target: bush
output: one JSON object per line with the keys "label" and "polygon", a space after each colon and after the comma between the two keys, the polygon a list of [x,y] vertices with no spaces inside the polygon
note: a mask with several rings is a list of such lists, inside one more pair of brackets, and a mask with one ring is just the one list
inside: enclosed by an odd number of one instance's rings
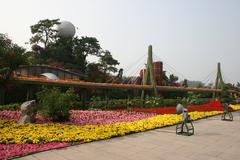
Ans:
{"label": "bush", "polygon": [[13,103],[15,104],[1,105],[0,107],[0,111],[3,110],[19,110],[20,108],[20,104],[18,103]]}
{"label": "bush", "polygon": [[88,109],[93,110],[104,109],[106,104],[104,101],[102,101],[101,97],[97,96],[93,96],[90,100],[89,107]]}
{"label": "bush", "polygon": [[163,103],[163,99],[159,97],[146,97],[145,103],[145,107],[150,107],[163,106],[164,104]]}
{"label": "bush", "polygon": [[190,105],[199,105],[207,103],[211,101],[213,99],[209,98],[201,98],[201,94],[200,94],[192,93],[194,94],[189,94],[188,97],[185,97],[179,102],[185,106]]}
{"label": "bush", "polygon": [[73,109],[74,104],[77,103],[78,97],[79,96],[75,95],[73,89],[70,89],[65,92],[61,92],[60,89],[56,88],[52,88],[54,89],[45,89],[37,94],[38,102],[40,106],[40,110],[46,117],[50,118],[54,121],[64,121],[68,120],[69,116],[69,111],[72,107]]}

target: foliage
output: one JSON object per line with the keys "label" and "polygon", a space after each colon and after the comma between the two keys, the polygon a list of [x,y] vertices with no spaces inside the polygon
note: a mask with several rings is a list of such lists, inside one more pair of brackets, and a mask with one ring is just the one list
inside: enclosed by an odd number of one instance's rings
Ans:
{"label": "foliage", "polygon": [[220,98],[222,103],[235,104],[237,103],[237,100],[232,96],[234,95],[229,94],[231,93],[227,91],[230,89],[229,85],[224,85],[223,92],[222,90],[221,97]]}
{"label": "foliage", "polygon": [[30,41],[31,44],[36,43],[42,43],[44,44],[44,48],[48,47],[50,44],[55,42],[57,35],[57,31],[54,27],[56,26],[54,25],[60,24],[59,19],[54,19],[52,20],[46,19],[42,20],[41,20],[36,24],[31,26],[31,32],[33,35]]}
{"label": "foliage", "polygon": [[117,68],[114,66],[119,65],[119,62],[113,58],[110,52],[106,50],[106,51],[101,52],[104,54],[102,56],[101,54],[100,61],[101,68],[103,71],[103,73],[107,74],[109,72],[113,72],[113,73],[117,72]]}
{"label": "foliage", "polygon": [[105,82],[106,76],[105,78],[105,74],[100,70],[100,64],[98,63],[89,63],[86,68],[86,80],[92,82]]}
{"label": "foliage", "polygon": [[162,98],[158,97],[149,97],[147,96],[145,100],[145,107],[149,107],[162,106],[163,105],[163,101]]}
{"label": "foliage", "polygon": [[100,56],[100,50],[101,48],[97,39],[93,37],[84,37],[78,38],[80,37],[75,37],[72,39],[60,38],[56,40],[56,42],[48,49],[49,59],[51,59],[51,63],[54,62],[58,62],[62,63],[62,67],[71,69],[77,72],[85,73],[87,64],[88,64],[86,59],[89,55]]}
{"label": "foliage", "polygon": [[147,108],[160,107],[175,106],[179,103],[181,103],[184,105],[198,105],[206,103],[208,103],[211,99],[202,98],[198,97],[201,95],[197,94],[193,94],[195,95],[192,95],[187,98],[167,99],[163,99],[159,97],[146,97],[145,101],[140,98],[136,97],[132,99],[117,99],[103,100],[101,97],[97,96],[93,96],[90,101],[88,110],[89,109],[93,109],[95,110],[99,109],[101,110],[110,109],[115,109],[134,108],[140,108],[138,107]]}
{"label": "foliage", "polygon": [[142,98],[136,97],[132,99],[129,99],[127,102],[127,107],[129,108],[140,107],[144,107],[144,100],[140,99]]}
{"label": "foliage", "polygon": [[20,104],[16,103],[12,104],[4,105],[0,105],[0,111],[3,110],[19,110],[20,108]]}
{"label": "foliage", "polygon": [[175,83],[178,79],[178,77],[172,74],[169,75],[169,80],[170,84]]}
{"label": "foliage", "polygon": [[104,109],[105,107],[105,103],[102,102],[101,97],[96,96],[92,96],[94,97],[91,97],[89,107],[90,110],[99,109]]}
{"label": "foliage", "polygon": [[96,110],[101,109],[99,110],[112,109],[119,109],[130,108],[143,106],[143,100],[140,99],[142,98],[126,99],[113,99],[103,100],[101,97],[97,96],[93,96],[90,101],[89,105],[89,109],[92,110],[92,109]]}
{"label": "foliage", "polygon": [[89,108],[87,109],[94,110],[107,110],[112,109],[110,110],[115,109],[122,109],[127,108],[128,102],[128,100],[124,99],[112,99],[104,100],[100,98],[102,97],[97,96],[93,96],[90,101],[89,106]]}
{"label": "foliage", "polygon": [[163,78],[162,76],[163,81],[163,85],[171,86],[175,86],[177,81],[178,81],[178,77],[173,74],[170,74],[169,77],[167,76],[166,71],[163,71],[163,76],[162,74]]}
{"label": "foliage", "polygon": [[[78,38],[80,37],[67,38],[59,37],[55,28],[55,25],[59,24],[59,19],[54,19],[52,20],[46,19],[41,20],[36,24],[31,26],[31,31],[33,35],[30,40],[31,44],[36,43],[33,47],[32,55],[29,56],[32,62],[39,64],[50,64],[76,72],[84,74],[87,73],[87,75],[86,79],[89,80],[94,81],[91,72],[98,72],[99,78],[96,79],[97,82],[105,82],[107,73],[113,72],[114,74],[118,70],[114,67],[120,63],[113,58],[110,52],[102,50],[100,45],[98,41],[95,37],[89,37],[85,36]],[[87,61],[87,57],[91,55],[100,58],[98,65],[93,64],[89,64]],[[42,43],[44,44],[44,48],[40,47],[41,46],[37,45]]]}
{"label": "foliage", "polygon": [[[102,55],[100,55],[99,63],[89,63],[87,66],[86,71],[87,79],[88,81],[101,82],[105,82],[109,79],[111,78],[111,74],[109,73],[113,73],[117,72],[118,69],[115,66],[119,64],[119,62],[113,58],[110,52],[108,51],[102,51]],[[96,76],[97,75],[99,76]]]}
{"label": "foliage", "polygon": [[74,62],[76,65],[78,70],[79,70],[83,73],[85,73],[87,64],[88,64],[86,58],[90,55],[99,57],[101,53],[100,54],[100,49],[101,49],[100,45],[98,41],[95,37],[83,37],[79,38],[78,37],[74,38],[74,45],[73,50]]}
{"label": "foliage", "polygon": [[189,94],[188,97],[184,97],[181,101],[181,105],[182,104],[185,106],[189,105],[193,105],[200,104],[201,100],[200,102],[200,94]]}
{"label": "foliage", "polygon": [[45,89],[37,94],[39,104],[44,115],[50,118],[54,121],[64,121],[68,119],[69,117],[69,111],[74,105],[77,102],[78,98],[74,93],[73,89],[70,89],[65,92],[65,93],[60,91],[60,89],[56,88],[52,88],[54,89]]}
{"label": "foliage", "polygon": [[2,34],[0,34],[0,79],[1,81],[5,81],[9,79],[11,76],[13,71],[18,68],[19,65],[26,64],[27,62],[26,56],[24,55],[25,51],[25,49],[21,47],[16,44],[12,43],[12,42],[6,35]]}

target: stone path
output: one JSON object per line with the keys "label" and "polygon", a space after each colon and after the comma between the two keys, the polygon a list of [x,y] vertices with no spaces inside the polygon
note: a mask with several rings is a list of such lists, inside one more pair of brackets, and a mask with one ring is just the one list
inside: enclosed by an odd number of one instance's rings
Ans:
{"label": "stone path", "polygon": [[151,160],[236,160],[240,159],[240,111],[234,113],[234,121],[231,122],[227,121],[221,121],[219,116],[212,117],[194,122],[195,130],[195,135],[191,136],[183,136],[175,134],[175,126],[162,128],[149,131],[116,138],[88,143],[61,149],[47,151],[19,158],[16,160],[79,160]]}

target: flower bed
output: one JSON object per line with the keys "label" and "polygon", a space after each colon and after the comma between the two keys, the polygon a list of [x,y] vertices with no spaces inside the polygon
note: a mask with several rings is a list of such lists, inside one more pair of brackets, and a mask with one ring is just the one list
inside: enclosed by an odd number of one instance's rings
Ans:
{"label": "flower bed", "polygon": [[[21,125],[11,121],[0,120],[0,129],[1,127],[0,136],[0,143],[5,144],[18,143],[16,144],[27,143],[32,143],[39,144],[37,143],[60,142],[73,142],[82,141],[87,142],[95,140],[110,138],[110,137],[122,135],[133,132],[145,131],[146,130],[165,126],[172,125],[179,123],[181,119],[181,115],[171,114],[166,114],[164,115],[160,115],[133,122],[126,122],[109,124],[93,125],[86,125],[82,126],[76,125],[69,125],[57,123],[35,124],[27,124]],[[191,119],[195,120],[201,118],[222,113],[222,111],[213,111],[209,112],[194,112],[190,113]]]}
{"label": "flower bed", "polygon": [[[75,143],[81,143],[104,139],[148,130],[157,128],[176,124],[181,121],[181,115],[171,114],[158,115],[154,113],[146,113],[122,111],[71,111],[70,121],[63,123],[52,123],[48,120],[44,119],[39,113],[37,119],[38,124],[25,124],[21,125],[16,123],[20,116],[20,111],[0,111],[0,132],[0,159],[4,159],[4,158],[32,153],[38,151],[43,151],[55,148],[63,147],[71,145]],[[195,120],[206,117],[223,113],[223,111],[212,111],[202,112],[197,111],[189,113],[192,120]],[[240,109],[240,106],[232,105],[230,106],[235,110]],[[211,105],[217,108],[216,102]],[[207,106],[205,106],[208,110]]]}
{"label": "flower bed", "polygon": [[[184,107],[187,108],[189,112],[198,111],[223,111],[223,107],[221,103],[219,101],[215,100],[216,101],[212,101],[206,104],[200,105],[188,106]],[[157,108],[133,108],[130,110],[135,111],[148,113],[165,114],[172,114],[176,113],[176,107],[159,107]]]}
{"label": "flower bed", "polygon": [[53,143],[43,144],[10,144],[6,145],[4,144],[0,144],[0,159],[4,159],[5,158],[14,156],[19,155],[29,154],[30,153],[42,151],[46,151],[50,149],[60,148],[64,147],[69,146],[69,143],[65,142],[61,143],[62,142],[51,142]]}
{"label": "flower bed", "polygon": [[[139,132],[148,130],[160,127],[172,125],[179,123],[181,119],[181,115],[171,114],[167,114],[163,115],[160,115],[133,122],[125,122],[108,124],[96,125],[86,125],[82,126],[78,125],[70,125],[53,123],[41,124],[28,124],[20,125],[13,121],[0,120],[0,140],[1,146],[0,157],[5,158],[11,156],[21,155],[26,154],[37,151],[46,150],[70,145],[72,141],[73,142],[87,142],[119,136],[125,135],[126,134]],[[222,113],[221,111],[214,111],[210,112],[194,112],[190,113],[191,119],[195,120],[197,119]],[[17,151],[13,151],[12,146],[16,146]]]}
{"label": "flower bed", "polygon": [[[70,116],[69,121],[68,121],[63,124],[83,125],[90,125],[105,124],[109,124],[119,122],[130,122],[139,120],[154,116],[157,114],[151,113],[132,112],[121,110],[123,111],[89,111],[75,110],[71,110],[70,112]],[[20,111],[3,110],[5,111],[0,111],[0,119],[8,120],[12,120],[16,122],[20,119],[20,115],[21,115]],[[52,122],[50,120],[45,118],[40,114],[38,112],[37,116],[37,120],[36,123],[48,123]]]}
{"label": "flower bed", "polygon": [[240,110],[240,106],[238,105],[228,105],[234,110]]}

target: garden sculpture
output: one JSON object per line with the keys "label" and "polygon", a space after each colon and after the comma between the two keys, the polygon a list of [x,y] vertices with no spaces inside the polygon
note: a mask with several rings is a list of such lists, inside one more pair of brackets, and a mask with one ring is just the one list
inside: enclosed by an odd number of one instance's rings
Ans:
{"label": "garden sculpture", "polygon": [[191,122],[190,117],[188,113],[188,110],[185,108],[180,104],[178,104],[176,108],[177,115],[178,114],[182,114],[182,122],[178,123],[176,126],[176,134],[182,135],[186,135],[189,136],[194,134],[194,127],[192,121]]}
{"label": "garden sculpture", "polygon": [[229,109],[229,105],[226,103],[223,104],[224,109],[224,113],[222,115],[221,120],[229,121],[233,121],[233,116],[230,110]]}
{"label": "garden sculpture", "polygon": [[37,111],[36,104],[35,100],[30,100],[32,101],[27,101],[22,104],[21,107],[21,117],[18,123],[21,124],[30,123],[34,123],[36,119],[36,115]]}

